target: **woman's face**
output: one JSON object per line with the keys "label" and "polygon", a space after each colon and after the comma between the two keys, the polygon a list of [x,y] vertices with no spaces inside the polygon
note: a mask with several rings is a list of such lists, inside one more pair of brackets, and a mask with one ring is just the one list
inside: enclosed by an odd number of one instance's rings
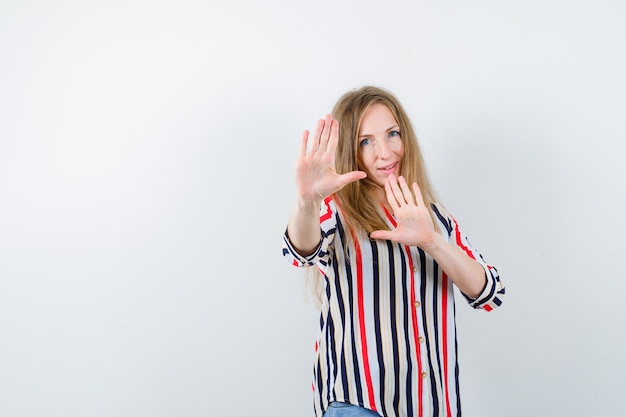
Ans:
{"label": "woman's face", "polygon": [[367,173],[368,177],[378,185],[383,186],[390,174],[400,175],[400,171],[403,154],[403,143],[399,126],[392,113],[386,105],[379,103],[374,103],[363,114],[358,139],[358,159],[362,169]]}

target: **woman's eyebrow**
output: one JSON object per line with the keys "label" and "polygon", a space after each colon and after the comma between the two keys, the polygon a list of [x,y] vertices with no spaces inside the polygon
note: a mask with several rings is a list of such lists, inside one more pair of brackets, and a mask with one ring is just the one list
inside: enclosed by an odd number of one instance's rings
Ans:
{"label": "woman's eyebrow", "polygon": [[[396,124],[397,125],[393,125],[393,126],[386,129],[385,132],[388,132],[394,130],[399,130],[399,126]],[[362,133],[358,135],[358,137],[362,137],[373,136],[372,134],[368,133]]]}

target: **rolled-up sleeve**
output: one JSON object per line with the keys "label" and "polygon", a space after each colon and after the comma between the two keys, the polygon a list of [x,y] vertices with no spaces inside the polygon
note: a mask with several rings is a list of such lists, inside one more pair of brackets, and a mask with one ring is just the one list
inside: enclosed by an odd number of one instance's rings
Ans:
{"label": "rolled-up sleeve", "polygon": [[495,267],[481,263],[481,265],[485,270],[487,279],[485,287],[481,294],[474,298],[470,297],[465,294],[463,294],[471,306],[476,309],[482,309],[486,311],[490,311],[498,307],[502,304],[505,293],[505,288],[501,281],[498,273]]}
{"label": "rolled-up sleeve", "polygon": [[477,261],[484,268],[486,279],[486,283],[484,289],[478,296],[474,298],[464,294],[463,295],[471,306],[476,309],[482,309],[486,311],[490,311],[498,307],[502,304],[505,293],[505,288],[500,279],[499,273],[495,267],[487,263],[480,252],[470,244],[467,237],[458,224],[455,219],[452,219],[452,241],[471,258]]}
{"label": "rolled-up sleeve", "polygon": [[326,266],[329,256],[329,249],[334,239],[336,228],[336,210],[331,198],[327,198],[322,203],[320,211],[320,243],[314,252],[308,256],[304,256],[298,253],[293,246],[289,238],[287,229],[283,236],[283,243],[282,247],[283,255],[291,264],[297,267],[306,267],[313,266],[319,263]]}

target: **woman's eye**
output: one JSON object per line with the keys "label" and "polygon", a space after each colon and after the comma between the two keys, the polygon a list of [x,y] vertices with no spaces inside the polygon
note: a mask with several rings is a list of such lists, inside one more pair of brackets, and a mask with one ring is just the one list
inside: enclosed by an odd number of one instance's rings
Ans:
{"label": "woman's eye", "polygon": [[371,142],[369,138],[365,138],[360,141],[360,146],[365,146],[370,144]]}
{"label": "woman's eye", "polygon": [[389,131],[389,136],[392,137],[398,137],[400,136],[400,132],[398,131],[391,131],[390,133]]}

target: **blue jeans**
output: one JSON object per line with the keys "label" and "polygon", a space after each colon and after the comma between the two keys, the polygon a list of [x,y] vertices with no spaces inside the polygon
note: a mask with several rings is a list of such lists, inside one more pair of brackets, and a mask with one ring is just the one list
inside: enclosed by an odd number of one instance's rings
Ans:
{"label": "blue jeans", "polygon": [[331,402],[328,408],[323,415],[323,417],[380,417],[379,414],[371,410],[361,407],[342,402]]}

